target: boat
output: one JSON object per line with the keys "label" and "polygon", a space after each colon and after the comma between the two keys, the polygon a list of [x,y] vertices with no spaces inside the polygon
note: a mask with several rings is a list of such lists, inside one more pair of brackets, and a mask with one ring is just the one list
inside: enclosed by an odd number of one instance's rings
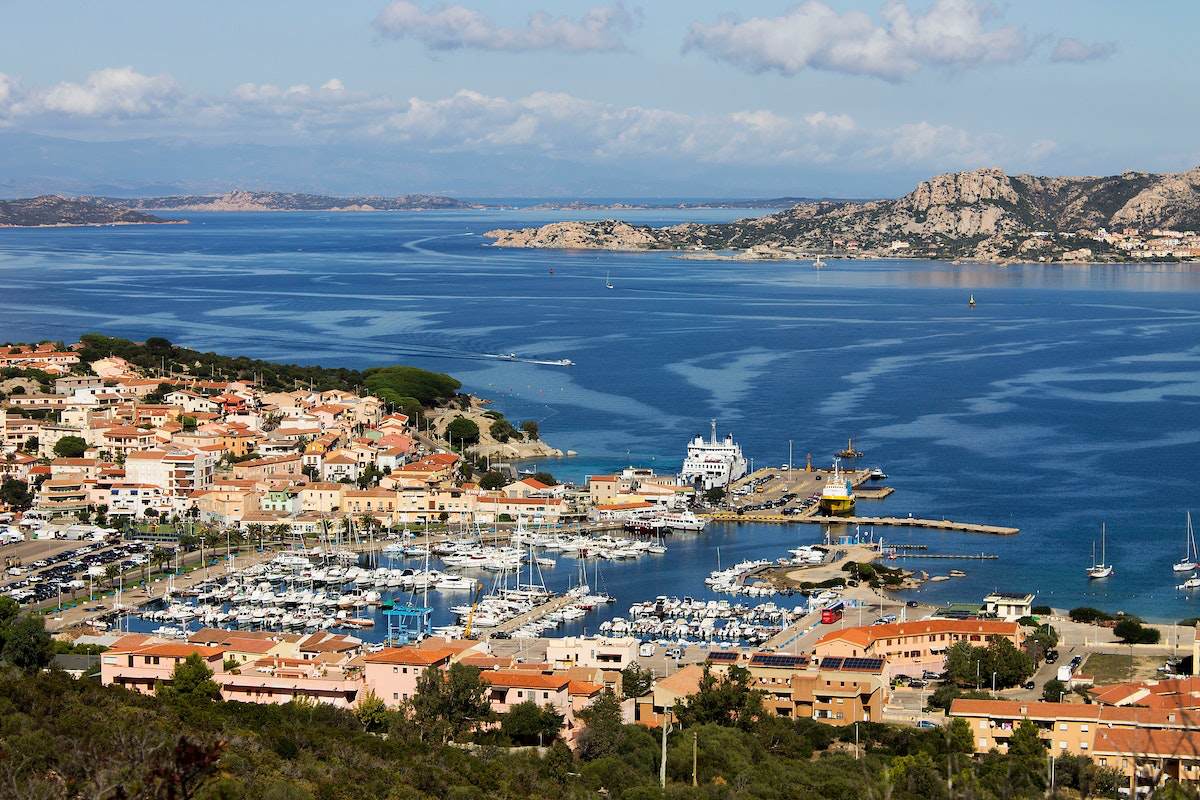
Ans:
{"label": "boat", "polygon": [[853,439],[850,437],[846,448],[836,453],[837,458],[850,459],[862,457],[864,454],[863,452],[855,449],[853,445]]}
{"label": "boat", "polygon": [[820,269],[826,266],[826,263],[819,254],[813,261],[812,266],[817,269]]}
{"label": "boat", "polygon": [[1177,586],[1178,589],[1183,590],[1192,590],[1200,588],[1200,577],[1194,576],[1190,576],[1184,583]]}
{"label": "boat", "polygon": [[1195,541],[1190,513],[1190,510],[1187,515],[1185,550],[1185,554],[1182,560],[1173,565],[1174,572],[1186,572],[1194,570],[1200,565],[1197,562],[1198,555]]}
{"label": "boat", "polygon": [[612,283],[610,274],[606,272],[606,288],[611,290],[615,288],[613,283]]}
{"label": "boat", "polygon": [[506,354],[499,354],[497,358],[508,361],[518,361],[518,356],[515,352],[511,352]]}
{"label": "boat", "polygon": [[968,305],[971,309],[976,307],[976,301],[971,293],[968,300]]}
{"label": "boat", "polygon": [[1087,575],[1089,579],[1101,579],[1106,578],[1112,575],[1114,570],[1112,566],[1106,563],[1106,528],[1102,522],[1101,551],[1101,557],[1098,563],[1095,559],[1095,543],[1093,540],[1093,563],[1087,570]]}
{"label": "boat", "polygon": [[957,569],[952,569],[947,572],[950,577],[964,577],[967,575],[964,571]]}
{"label": "boat", "polygon": [[698,532],[703,530],[707,521],[698,517],[690,510],[663,513],[652,520],[657,523],[657,529],[664,531],[691,531]]}
{"label": "boat", "polygon": [[833,475],[825,483],[820,496],[819,505],[822,511],[831,515],[848,515],[854,510],[855,497],[849,481],[840,470],[840,459],[835,459]]}
{"label": "boat", "polygon": [[868,478],[871,480],[884,480],[889,476],[879,467],[874,467],[868,474]]}
{"label": "boat", "polygon": [[700,485],[705,490],[725,486],[745,476],[748,470],[748,462],[730,432],[721,442],[717,438],[717,419],[712,419],[711,424],[711,439],[706,441],[702,435],[698,435],[687,445],[687,453],[680,472],[680,482],[689,485]]}

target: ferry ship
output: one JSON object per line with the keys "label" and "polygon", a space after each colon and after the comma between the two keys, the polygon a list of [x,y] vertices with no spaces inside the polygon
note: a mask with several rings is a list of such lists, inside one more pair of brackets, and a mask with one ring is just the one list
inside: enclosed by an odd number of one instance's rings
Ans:
{"label": "ferry ship", "polygon": [[726,486],[747,474],[748,462],[744,456],[740,447],[729,433],[721,442],[717,438],[717,422],[714,418],[711,422],[711,439],[706,441],[702,435],[697,435],[688,445],[687,454],[680,473],[681,483],[692,485],[699,483],[704,490]]}
{"label": "ferry ship", "polygon": [[849,481],[840,470],[840,459],[834,459],[834,473],[826,482],[822,490],[819,503],[821,509],[824,513],[834,515],[847,515],[853,512],[855,501],[855,497]]}

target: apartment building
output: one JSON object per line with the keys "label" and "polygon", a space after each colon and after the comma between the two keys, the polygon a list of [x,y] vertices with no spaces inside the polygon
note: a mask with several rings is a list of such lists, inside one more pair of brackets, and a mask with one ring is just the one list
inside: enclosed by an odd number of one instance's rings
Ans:
{"label": "apartment building", "polygon": [[899,674],[919,675],[925,670],[944,671],[946,650],[958,641],[965,641],[975,646],[982,646],[995,637],[1006,638],[1019,648],[1023,642],[1023,631],[1016,622],[970,619],[930,619],[921,621],[849,627],[824,634],[814,645],[813,658],[822,660],[828,657],[884,659],[889,677]]}

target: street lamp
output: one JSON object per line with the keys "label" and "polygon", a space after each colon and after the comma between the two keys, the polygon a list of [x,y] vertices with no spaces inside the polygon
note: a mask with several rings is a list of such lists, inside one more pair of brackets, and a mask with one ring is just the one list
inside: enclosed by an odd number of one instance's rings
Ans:
{"label": "street lamp", "polygon": [[997,672],[993,670],[992,675],[992,693],[995,694],[996,692],[996,680]]}

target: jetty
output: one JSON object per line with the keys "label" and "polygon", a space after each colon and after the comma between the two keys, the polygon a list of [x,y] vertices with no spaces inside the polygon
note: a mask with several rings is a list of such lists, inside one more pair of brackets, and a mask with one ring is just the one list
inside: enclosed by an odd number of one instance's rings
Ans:
{"label": "jetty", "polygon": [[898,559],[933,559],[956,560],[996,560],[1000,557],[995,554],[988,553],[966,554],[942,554],[920,553],[898,553],[891,557]]}
{"label": "jetty", "polygon": [[578,598],[568,595],[553,598],[527,611],[492,628],[481,631],[480,636],[486,640],[499,633],[509,634],[529,623],[561,609],[576,602]]}
{"label": "jetty", "polygon": [[1017,535],[1020,528],[954,521],[943,519],[929,519],[910,517],[876,517],[813,515],[796,514],[790,515],[780,514],[716,512],[704,515],[709,519],[720,522],[795,524],[853,525],[887,527],[915,527],[971,533],[1005,536]]}

